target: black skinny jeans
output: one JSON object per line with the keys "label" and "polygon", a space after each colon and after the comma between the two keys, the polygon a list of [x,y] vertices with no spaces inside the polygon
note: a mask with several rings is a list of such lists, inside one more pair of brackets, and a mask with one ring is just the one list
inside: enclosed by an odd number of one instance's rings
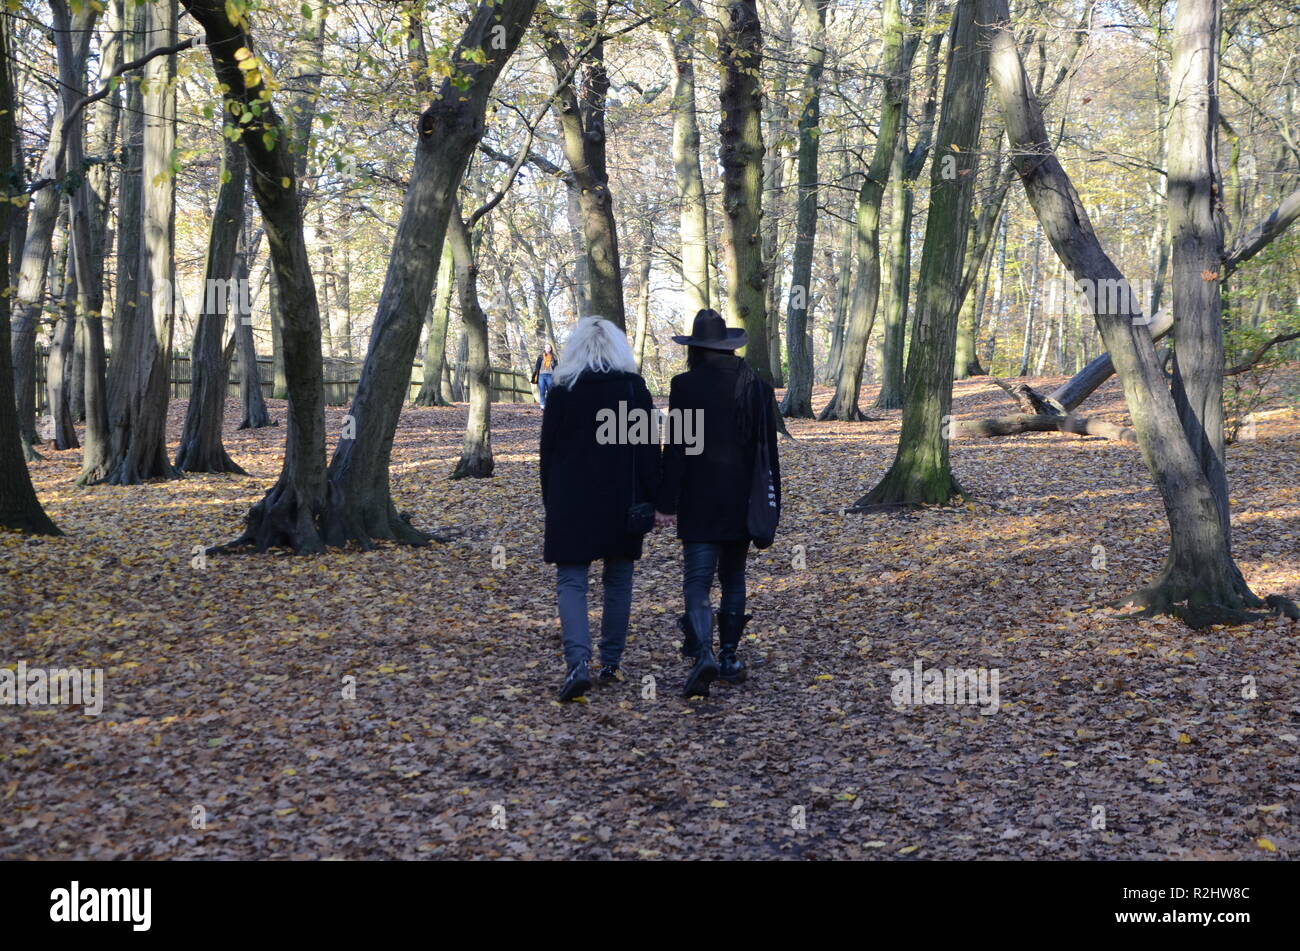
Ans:
{"label": "black skinny jeans", "polygon": [[685,612],[697,632],[710,632],[712,628],[710,597],[714,574],[718,577],[721,590],[720,611],[725,612],[744,613],[746,602],[745,571],[749,544],[747,540],[718,543],[683,542],[683,589]]}

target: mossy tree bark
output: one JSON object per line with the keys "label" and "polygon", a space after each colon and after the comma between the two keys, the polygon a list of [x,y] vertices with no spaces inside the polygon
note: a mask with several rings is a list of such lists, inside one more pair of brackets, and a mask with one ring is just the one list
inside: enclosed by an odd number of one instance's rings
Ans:
{"label": "mossy tree bark", "polygon": [[954,13],[940,120],[935,139],[936,160],[932,163],[930,201],[917,290],[917,311],[907,365],[902,428],[895,460],[883,480],[853,506],[856,511],[883,506],[943,504],[962,492],[951,472],[949,453],[949,415],[952,400],[951,371],[954,357],[960,282],[974,188],[974,172],[988,76],[989,50],[984,38],[991,15],[990,0],[960,0]]}
{"label": "mossy tree bark", "polygon": [[680,18],[673,23],[674,28],[665,34],[665,46],[674,66],[672,159],[680,208],[680,226],[682,290],[686,300],[684,318],[686,332],[695,313],[709,307],[709,272],[707,230],[707,204],[700,164],[700,134],[697,113],[694,56],[694,46],[699,9],[693,0],[682,0],[678,7]]}
{"label": "mossy tree bark", "polygon": [[436,281],[435,290],[425,327],[426,338],[422,364],[422,382],[414,403],[419,406],[431,406],[448,405],[441,388],[446,364],[446,347],[453,279],[453,257],[449,243],[444,239]]}
{"label": "mossy tree bark", "polygon": [[[608,173],[605,116],[609,79],[604,60],[603,16],[598,17],[596,0],[576,0],[578,30],[572,51],[561,37],[553,14],[547,13],[539,19],[545,52],[560,83],[554,101],[561,132],[561,144],[574,179],[586,269],[591,314],[603,317],[625,330],[625,309],[617,227]],[[581,60],[581,70],[573,70],[575,55]]]}
{"label": "mossy tree bark", "polygon": [[[148,61],[143,70],[141,104],[144,114],[140,156],[141,165],[139,261],[134,305],[126,300],[115,321],[113,360],[107,378],[109,437],[108,455],[102,462],[102,475],[97,481],[83,468],[82,480],[129,486],[180,475],[169,459],[166,444],[166,424],[174,317],[174,270],[173,266],[175,183],[172,168],[176,137],[175,55],[168,55]],[[135,31],[144,49],[167,47],[177,42],[177,8],[175,0],[136,6]]]}

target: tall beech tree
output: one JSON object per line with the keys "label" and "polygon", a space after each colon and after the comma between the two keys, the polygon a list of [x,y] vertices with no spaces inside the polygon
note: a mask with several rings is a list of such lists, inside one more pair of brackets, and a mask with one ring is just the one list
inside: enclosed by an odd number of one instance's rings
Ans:
{"label": "tall beech tree", "polygon": [[[908,147],[910,109],[906,99],[900,123],[900,130],[890,173],[892,211],[887,241],[890,277],[885,298],[883,332],[880,336],[880,386],[873,408],[898,409],[902,407],[906,326],[910,295],[911,269],[911,237],[915,187],[930,152],[938,104],[940,51],[945,31],[934,30],[928,40],[924,73],[925,85],[916,143]],[[913,7],[912,18],[913,27],[919,27],[924,17],[919,9]],[[939,11],[929,4],[926,15],[932,18]]]}
{"label": "tall beech tree", "polygon": [[958,0],[949,43],[944,91],[931,171],[930,205],[917,287],[917,310],[907,363],[902,429],[894,462],[882,480],[855,504],[856,511],[885,506],[946,503],[962,490],[951,473],[947,422],[952,400],[952,372],[960,298],[958,294],[974,188],[973,179],[988,76],[989,51],[983,36],[992,14],[991,0]]}
{"label": "tall beech tree", "polygon": [[480,303],[478,288],[479,270],[475,236],[462,218],[458,202],[449,219],[446,241],[452,252],[458,298],[467,341],[466,369],[469,392],[469,405],[464,442],[461,455],[451,474],[452,478],[484,478],[492,475],[494,468],[491,444],[491,389],[488,322]]}
{"label": "tall beech tree", "polygon": [[222,442],[222,429],[229,370],[223,350],[227,312],[232,301],[236,302],[235,321],[243,320],[238,301],[243,294],[236,280],[236,255],[244,224],[246,169],[247,163],[242,146],[228,137],[223,137],[223,156],[220,185],[210,227],[203,287],[203,300],[192,347],[191,364],[191,389],[175,463],[182,471],[244,473],[244,469],[231,459]]}
{"label": "tall beech tree", "polygon": [[[172,168],[176,138],[175,54],[155,57],[144,66],[140,107],[144,113],[141,158],[139,262],[134,300],[123,300],[115,319],[113,359],[107,371],[109,442],[106,458],[93,460],[100,472],[89,472],[83,464],[82,481],[126,485],[179,475],[168,457],[165,432],[169,394],[170,359],[174,324],[174,227],[175,181]],[[177,42],[177,0],[163,0],[135,6],[135,29],[145,49],[170,47]]]}
{"label": "tall beech tree", "polygon": [[826,55],[825,42],[826,13],[831,0],[803,0],[802,5],[810,29],[810,46],[802,94],[803,108],[798,119],[798,169],[796,227],[790,290],[787,309],[787,343],[789,378],[782,411],[786,417],[812,418],[813,355],[808,330],[811,295],[812,270],[818,212],[818,179],[821,87]]}
{"label": "tall beech tree", "polygon": [[[32,534],[57,535],[62,534],[45,512],[35,492],[26,463],[13,390],[14,376],[6,370],[10,365],[10,294],[0,294],[0,527]],[[0,266],[5,274],[9,273],[11,219],[16,209],[13,200],[17,195],[21,177],[12,164],[14,157],[15,99],[10,70],[9,35],[11,20],[8,15],[0,15],[0,163],[5,164],[0,180],[0,251]]]}
{"label": "tall beech tree", "polygon": [[304,238],[289,136],[273,104],[271,72],[255,51],[245,7],[220,0],[184,0],[185,8],[204,29],[228,124],[226,134],[245,148],[253,194],[260,210],[272,267],[281,292],[282,336],[288,387],[288,411],[284,462],[277,482],[249,512],[244,533],[220,549],[284,547],[297,552],[320,552],[326,546],[322,523],[326,508],[325,425],[320,319],[314,281]]}
{"label": "tall beech tree", "polygon": [[[1194,627],[1248,620],[1266,603],[1248,589],[1232,557],[1222,439],[1222,340],[1220,288],[1228,260],[1215,216],[1218,41],[1218,0],[1180,0],[1174,24],[1169,141],[1169,217],[1174,246],[1174,309],[1183,324],[1172,393],[1166,381],[1136,294],[1088,294],[1096,322],[1119,376],[1140,451],[1160,493],[1170,527],[1170,549],[1159,577],[1129,599],[1146,613],[1172,613]],[[1090,287],[1127,286],[1127,280],[1100,245],[1076,190],[1054,152],[1010,29],[1006,0],[993,0],[991,77],[1002,106],[1017,171],[1044,232],[1073,277]],[[1268,602],[1295,616],[1295,606],[1275,595]]]}
{"label": "tall beech tree", "polygon": [[435,99],[420,117],[415,157],[361,376],[350,411],[356,438],[340,440],[328,470],[332,502],[328,538],[337,545],[352,539],[367,547],[376,539],[390,539],[419,545],[429,538],[398,514],[391,497],[389,467],[393,437],[409,388],[410,375],[448,224],[464,170],[483,133],[486,107],[493,84],[522,38],[536,6],[536,0],[503,0],[480,3],[466,27],[451,61],[454,74],[443,81]]}
{"label": "tall beech tree", "polygon": [[772,381],[767,329],[765,275],[761,239],[763,146],[762,127],[762,90],[759,76],[762,62],[762,33],[756,0],[730,0],[725,7],[726,16],[718,38],[718,54],[722,72],[720,92],[720,161],[722,176],[724,221],[722,258],[726,280],[726,320],[731,326],[744,328],[749,336],[744,358],[763,379]]}
{"label": "tall beech tree", "polygon": [[604,16],[597,16],[596,0],[575,0],[578,6],[577,29],[573,51],[560,34],[554,14],[548,10],[538,19],[544,48],[559,83],[553,102],[561,133],[562,146],[574,180],[583,241],[590,311],[625,328],[625,311],[617,227],[608,173],[605,122],[606,100],[610,84],[604,58]]}
{"label": "tall beech tree", "polygon": [[699,10],[694,0],[681,0],[678,6],[679,15],[664,32],[664,45],[673,64],[674,74],[672,108],[673,113],[672,158],[679,202],[682,290],[686,298],[683,319],[687,333],[695,313],[710,306],[710,280],[708,246],[707,203],[700,163],[700,132],[697,112],[694,51]]}
{"label": "tall beech tree", "polygon": [[909,89],[908,78],[917,40],[906,36],[907,26],[902,14],[900,0],[885,0],[883,7],[881,70],[886,76],[879,125],[873,154],[860,186],[855,215],[855,244],[857,267],[851,294],[848,322],[843,339],[835,394],[819,416],[821,420],[859,420],[863,418],[858,402],[868,342],[876,314],[880,285],[880,212],[885,189],[893,161]]}

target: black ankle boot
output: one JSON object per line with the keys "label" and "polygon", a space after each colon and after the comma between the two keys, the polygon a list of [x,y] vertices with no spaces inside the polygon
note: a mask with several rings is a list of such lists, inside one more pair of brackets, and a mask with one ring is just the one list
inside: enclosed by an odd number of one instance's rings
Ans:
{"label": "black ankle boot", "polygon": [[722,681],[733,684],[741,683],[746,679],[747,673],[745,666],[736,655],[737,648],[745,626],[752,616],[737,612],[719,612],[718,619],[720,649],[718,659],[720,671],[719,677]]}
{"label": "black ankle boot", "polygon": [[559,694],[560,701],[565,702],[576,699],[584,695],[591,685],[588,662],[582,661],[569,668],[566,677]]}
{"label": "black ankle boot", "polygon": [[690,633],[695,651],[694,656],[696,661],[689,674],[683,689],[683,695],[687,697],[696,696],[708,696],[709,686],[718,677],[719,669],[713,653],[711,613],[699,612],[709,618],[706,629],[702,630],[697,626],[698,621],[694,621],[688,617],[686,627]]}

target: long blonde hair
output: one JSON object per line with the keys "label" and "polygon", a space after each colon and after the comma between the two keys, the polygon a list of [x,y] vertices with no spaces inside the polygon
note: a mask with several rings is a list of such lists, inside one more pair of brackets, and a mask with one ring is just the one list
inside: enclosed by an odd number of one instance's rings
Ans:
{"label": "long blonde hair", "polygon": [[554,375],[554,384],[568,389],[585,370],[600,372],[619,371],[637,373],[637,366],[625,334],[613,323],[601,317],[593,316],[579,320],[566,343]]}

